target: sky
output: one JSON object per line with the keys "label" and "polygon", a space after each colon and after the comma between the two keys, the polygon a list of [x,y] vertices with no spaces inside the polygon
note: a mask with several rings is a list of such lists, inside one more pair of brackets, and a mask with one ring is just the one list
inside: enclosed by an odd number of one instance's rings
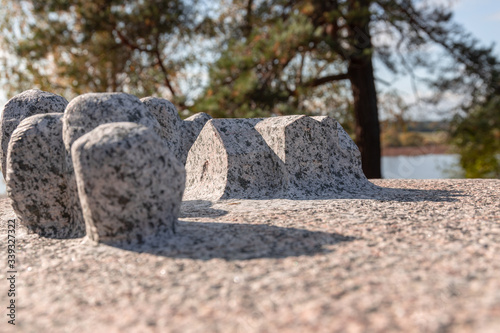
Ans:
{"label": "sky", "polygon": [[[463,26],[465,30],[481,41],[482,46],[490,46],[495,43],[494,52],[500,59],[500,0],[451,0],[452,7],[454,15],[453,20]],[[391,84],[387,85],[380,82],[376,83],[379,91],[387,91],[396,90],[403,98],[406,102],[411,104],[415,103],[417,99],[413,90],[411,80],[409,76],[404,76],[396,77],[387,71],[384,66],[379,62],[375,61],[375,76]],[[439,120],[449,118],[451,114],[445,111],[449,105],[454,105],[458,103],[460,97],[448,94],[445,101],[436,107],[441,113],[433,109],[431,110],[424,106],[417,105],[407,116],[415,120]],[[417,91],[419,96],[425,96],[428,90],[425,86],[417,84]],[[430,0],[441,3],[448,3],[450,0]],[[383,110],[380,117],[384,118]]]}
{"label": "sky", "polygon": [[[495,53],[500,59],[500,0],[451,0],[453,5],[454,17],[455,21],[460,24],[482,42],[484,46],[489,46],[495,42]],[[405,100],[410,103],[415,101],[415,95],[412,89],[411,81],[409,77],[401,77],[395,78],[386,70],[382,64],[375,62],[375,68],[376,76],[391,83],[390,86],[379,85],[378,89],[387,91],[396,88],[398,92],[401,92]],[[417,119],[425,119],[436,120],[442,118],[432,111],[416,108],[411,117]],[[8,98],[0,92],[0,104],[2,109]],[[426,88],[422,86],[417,87],[419,94],[425,95]],[[457,96],[449,96],[450,101],[456,100]],[[450,0],[430,0],[441,2]]]}

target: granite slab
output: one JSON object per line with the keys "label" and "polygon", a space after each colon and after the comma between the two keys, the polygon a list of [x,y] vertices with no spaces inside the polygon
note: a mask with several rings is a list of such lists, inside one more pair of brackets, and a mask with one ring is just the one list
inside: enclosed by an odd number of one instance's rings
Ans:
{"label": "granite slab", "polygon": [[[183,203],[176,236],[155,247],[117,247],[82,243],[82,239],[58,239],[44,238],[18,227],[16,235],[17,301],[16,326],[7,325],[7,292],[0,293],[2,316],[0,331],[5,332],[423,332],[498,332],[500,325],[500,180],[376,180],[377,191],[333,197],[325,200],[267,200],[187,201]],[[0,239],[6,244],[7,220],[15,217],[7,198],[0,201]],[[5,267],[0,273],[2,291],[8,287]],[[5,244],[0,251],[6,263]]]}

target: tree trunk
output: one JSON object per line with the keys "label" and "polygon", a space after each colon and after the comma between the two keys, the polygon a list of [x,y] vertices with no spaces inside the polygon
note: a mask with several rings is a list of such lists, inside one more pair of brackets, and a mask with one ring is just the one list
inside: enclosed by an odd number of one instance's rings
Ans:
{"label": "tree trunk", "polygon": [[356,143],[360,150],[361,154],[363,171],[367,178],[381,178],[381,160],[380,137],[380,126],[378,116],[377,98],[374,81],[373,69],[371,57],[364,57],[360,58],[352,58],[349,64],[348,74],[352,89],[354,103]]}
{"label": "tree trunk", "polygon": [[349,36],[352,42],[352,48],[347,56],[344,57],[349,61],[348,70],[348,77],[350,81],[353,95],[355,119],[356,119],[355,127],[356,141],[361,153],[363,170],[367,178],[381,178],[381,159],[380,136],[380,126],[378,116],[377,97],[374,80],[372,57],[372,50],[373,52],[369,27],[371,15],[369,9],[372,0],[349,0],[350,9],[364,14],[354,18],[348,23],[349,27]]}

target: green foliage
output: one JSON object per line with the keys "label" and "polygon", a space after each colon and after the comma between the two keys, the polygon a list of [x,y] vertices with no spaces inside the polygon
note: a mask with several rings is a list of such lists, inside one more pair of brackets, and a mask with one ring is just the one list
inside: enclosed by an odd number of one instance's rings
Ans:
{"label": "green foliage", "polygon": [[1,18],[4,35],[3,42],[11,56],[16,56],[16,64],[5,65],[4,77],[9,81],[10,94],[24,89],[27,84],[70,97],[90,91],[125,91],[141,96],[159,94],[176,97],[180,93],[178,78],[179,74],[192,60],[190,56],[185,54],[180,55],[195,27],[193,6],[193,1],[170,0],[137,1],[97,0],[93,1],[73,0],[32,0],[14,1],[2,0],[1,5],[5,10],[5,16]]}
{"label": "green foliage", "polygon": [[401,144],[406,147],[417,147],[422,146],[425,144],[425,140],[423,136],[420,134],[416,132],[405,132],[400,135]]}
{"label": "green foliage", "polygon": [[455,145],[460,155],[460,164],[465,173],[465,177],[470,178],[500,178],[500,96],[494,96],[487,102],[470,110],[466,116],[456,116],[453,123],[453,130],[451,134],[452,143]]}
{"label": "green foliage", "polygon": [[400,139],[400,134],[398,130],[393,126],[389,127],[386,127],[386,128],[382,130],[381,138],[381,142],[383,147],[401,147],[402,143]]}

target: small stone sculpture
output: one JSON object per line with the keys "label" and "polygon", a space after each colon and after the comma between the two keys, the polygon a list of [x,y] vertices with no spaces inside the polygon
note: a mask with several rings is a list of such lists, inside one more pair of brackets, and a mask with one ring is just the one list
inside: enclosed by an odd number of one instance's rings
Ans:
{"label": "small stone sculpture", "polygon": [[328,117],[287,116],[262,119],[213,119],[205,113],[200,113],[182,121],[172,103],[164,99],[151,97],[140,100],[134,96],[123,93],[98,93],[79,96],[66,106],[67,101],[59,96],[37,90],[29,90],[11,99],[7,104],[1,119],[0,154],[3,169],[6,173],[8,193],[20,221],[30,229],[44,236],[55,237],[82,237],[85,233],[92,242],[131,244],[149,242],[151,237],[158,235],[168,236],[174,232],[182,198],[187,200],[252,199],[286,198],[295,199],[325,198],[345,192],[365,190],[373,186],[363,175],[359,150],[337,121]]}
{"label": "small stone sculpture", "polygon": [[186,164],[187,177],[185,198],[192,199],[205,199],[212,200],[235,198],[250,198],[273,197],[281,194],[283,180],[280,168],[280,160],[266,143],[261,135],[256,131],[255,125],[263,119],[212,119],[206,124],[189,152]]}
{"label": "small stone sculpture", "polygon": [[261,119],[215,119],[207,122],[190,151],[186,162],[187,180],[185,199],[193,200],[198,199],[213,200],[239,198],[281,198],[310,199],[326,197],[346,191],[358,190],[371,184],[362,173],[359,150],[335,119],[326,117],[284,116]]}
{"label": "small stone sculpture", "polygon": [[162,142],[162,139],[149,128],[133,123],[121,122],[102,125],[78,139],[72,146],[72,155],[78,187],[78,191],[86,226],[87,237],[94,242],[115,243],[141,243],[147,241],[147,237],[160,233],[166,235],[173,233],[180,208],[185,182],[185,168],[174,156]]}
{"label": "small stone sculpture", "polygon": [[289,197],[308,197],[319,196],[334,188],[336,184],[330,173],[330,165],[333,161],[329,160],[332,142],[326,133],[332,132],[332,129],[324,128],[318,121],[306,116],[298,115],[296,116],[288,116],[267,118],[257,124],[256,129],[280,159],[280,174],[283,180],[283,192]]}
{"label": "small stone sculpture", "polygon": [[183,121],[181,119],[176,108],[172,103],[165,99],[153,97],[147,97],[140,100],[147,106],[149,110],[156,118],[162,127],[161,131],[161,135],[168,147],[183,164],[185,164],[189,150],[201,131],[206,122],[213,118],[205,113],[199,113],[195,114]]}
{"label": "small stone sculpture", "polygon": [[67,175],[72,220],[78,225],[84,225],[83,217],[78,197],[71,155],[71,146],[78,138],[102,124],[114,122],[132,122],[144,125],[157,133],[161,135],[161,126],[143,103],[135,96],[123,93],[89,93],[77,97],[69,103],[65,111],[63,119],[63,139],[66,151]]}
{"label": "small stone sculpture", "polygon": [[60,96],[55,94],[35,89],[31,89],[15,96],[8,101],[5,106],[0,119],[0,127],[1,131],[0,140],[0,156],[2,172],[5,178],[7,173],[6,166],[7,154],[9,142],[12,133],[21,121],[26,118],[36,114],[55,113],[62,113],[67,105],[67,100]]}
{"label": "small stone sculpture", "polygon": [[183,138],[182,134],[183,123],[174,105],[169,101],[165,99],[153,97],[147,97],[140,100],[147,106],[147,107],[152,115],[155,116],[161,127],[160,134],[170,151],[180,160],[182,160],[183,151],[182,138]]}
{"label": "small stone sculpture", "polygon": [[23,120],[12,134],[8,150],[6,183],[8,194],[12,201],[12,206],[21,223],[33,231],[47,237],[70,237],[81,236],[83,231],[71,223],[69,211],[67,187],[65,176],[65,151],[62,136],[62,113],[50,113],[31,116]]}
{"label": "small stone sculpture", "polygon": [[182,134],[182,154],[180,159],[184,165],[186,163],[187,157],[190,150],[205,125],[212,117],[205,113],[201,112],[193,115],[185,119],[183,123]]}
{"label": "small stone sculpture", "polygon": [[366,178],[362,170],[361,157],[359,149],[349,135],[335,119],[325,116],[310,117],[316,120],[323,126],[324,131],[324,135],[328,136],[328,140],[333,143],[328,150],[329,161],[331,175],[335,178],[335,183],[341,186],[344,190],[348,191],[356,188],[360,186],[371,186],[371,184]]}

